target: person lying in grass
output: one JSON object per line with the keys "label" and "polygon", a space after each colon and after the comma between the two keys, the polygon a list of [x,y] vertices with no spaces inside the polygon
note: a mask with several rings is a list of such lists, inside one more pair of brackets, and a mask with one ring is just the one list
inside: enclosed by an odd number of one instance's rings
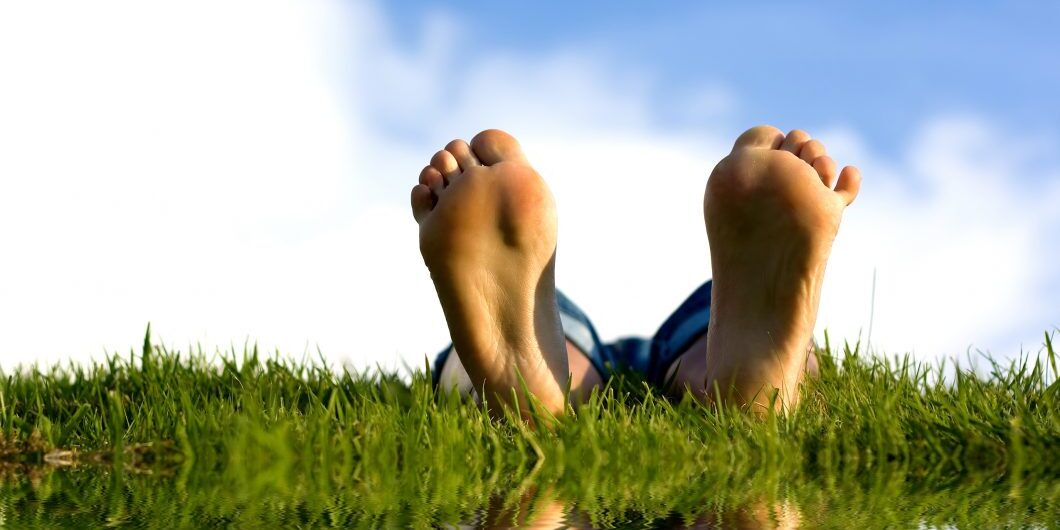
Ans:
{"label": "person lying in grass", "polygon": [[434,380],[443,390],[475,391],[491,405],[512,406],[525,414],[530,411],[520,378],[542,407],[554,414],[563,414],[569,382],[572,402],[584,401],[617,366],[632,369],[676,396],[688,390],[703,401],[743,407],[757,414],[794,407],[800,382],[816,363],[810,353],[825,267],[845,208],[857,197],[861,173],[851,165],[839,170],[823,144],[799,129],[786,134],[770,126],[758,126],[740,134],[730,154],[717,164],[707,181],[703,204],[713,275],[676,310],[651,340],[633,339],[602,345],[589,318],[555,288],[557,213],[550,190],[525,157],[516,139],[501,130],[484,130],[469,142],[455,139],[432,157],[411,193],[412,212],[419,225],[420,248],[446,318],[452,344],[440,353],[433,369]]}

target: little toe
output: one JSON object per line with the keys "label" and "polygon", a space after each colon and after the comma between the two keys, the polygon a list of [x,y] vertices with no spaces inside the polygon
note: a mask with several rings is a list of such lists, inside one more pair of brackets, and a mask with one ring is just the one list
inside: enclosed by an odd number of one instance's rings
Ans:
{"label": "little toe", "polygon": [[495,129],[490,129],[478,133],[471,141],[470,146],[472,151],[483,165],[492,165],[506,160],[526,162],[525,156],[517,140],[509,134],[503,131]]}
{"label": "little toe", "polygon": [[452,141],[445,146],[445,150],[449,152],[453,155],[462,171],[469,169],[469,168],[481,165],[481,164],[466,141],[459,139]]}
{"label": "little toe", "polygon": [[777,149],[784,140],[784,133],[775,127],[764,125],[751,128],[740,135],[737,139],[734,145],[733,150],[741,148],[756,148]]}
{"label": "little toe", "polygon": [[796,129],[788,133],[780,147],[781,150],[789,151],[799,157],[801,150],[806,143],[811,140],[810,135],[804,131]]}
{"label": "little toe", "polygon": [[813,165],[816,159],[827,154],[826,148],[823,143],[815,139],[811,139],[805,143],[799,153],[799,157],[808,164]]}
{"label": "little toe", "polygon": [[436,167],[431,165],[427,166],[420,172],[419,183],[428,187],[431,192],[437,196],[443,192],[445,185],[444,179],[441,173]]}
{"label": "little toe", "polygon": [[846,166],[840,173],[835,187],[835,191],[844,201],[845,205],[850,205],[856,197],[860,189],[861,179],[860,171],[855,166]]}
{"label": "little toe", "polygon": [[836,176],[837,166],[835,162],[831,157],[825,155],[815,158],[811,164],[820,177],[823,183],[827,187],[831,189],[836,180]]}
{"label": "little toe", "polygon": [[460,167],[456,159],[452,153],[444,149],[437,152],[431,159],[430,165],[437,169],[447,183],[454,177],[460,173]]}
{"label": "little toe", "polygon": [[432,209],[435,201],[435,196],[427,185],[418,184],[412,189],[411,196],[411,204],[414,217],[417,223],[420,223]]}

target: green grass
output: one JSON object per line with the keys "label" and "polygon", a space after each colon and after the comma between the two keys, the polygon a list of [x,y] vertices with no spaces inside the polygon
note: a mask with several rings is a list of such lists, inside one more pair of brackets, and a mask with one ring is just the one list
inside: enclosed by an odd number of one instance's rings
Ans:
{"label": "green grass", "polygon": [[[986,377],[957,369],[946,383],[935,377],[939,368],[857,355],[856,348],[821,350],[821,379],[805,385],[802,404],[791,415],[758,421],[734,410],[711,410],[692,401],[664,399],[632,377],[618,379],[552,428],[531,428],[519,421],[493,420],[483,408],[434,390],[423,371],[407,381],[395,374],[336,374],[322,365],[267,358],[254,351],[217,357],[172,352],[146,341],[142,352],[92,366],[21,370],[0,375],[0,522],[35,524],[57,520],[73,525],[132,520],[149,527],[194,526],[217,522],[243,525],[425,527],[467,520],[477,513],[514,520],[553,500],[569,506],[597,526],[623,525],[662,526],[707,517],[729,520],[763,506],[793,505],[814,527],[873,527],[956,524],[960,527],[1053,526],[1060,517],[1060,385],[1056,381],[1057,358],[1049,335],[1040,358],[993,366]],[[46,457],[74,462],[60,467],[44,463]]]}

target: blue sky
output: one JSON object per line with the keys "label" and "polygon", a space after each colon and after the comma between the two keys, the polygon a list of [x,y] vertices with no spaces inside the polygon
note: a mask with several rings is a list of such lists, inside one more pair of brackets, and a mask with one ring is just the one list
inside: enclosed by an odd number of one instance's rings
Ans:
{"label": "blue sky", "polygon": [[742,130],[759,123],[802,128],[824,141],[840,164],[858,164],[865,177],[862,194],[846,214],[827,274],[816,336],[867,341],[871,322],[873,351],[934,361],[981,349],[1003,358],[1039,349],[1043,331],[1060,326],[1060,68],[1059,6],[1042,3],[777,4],[670,2],[663,9],[627,3],[429,3],[320,0],[185,0],[170,3],[102,0],[0,4],[0,318],[0,365],[87,359],[136,346],[147,323],[173,348],[200,343],[207,351],[249,341],[296,356],[319,349],[332,361],[357,367],[419,365],[446,342],[446,328],[418,249],[407,197],[420,169],[448,140],[495,126],[515,133],[556,194],[560,215],[559,286],[586,309],[605,338],[650,334],[693,288],[710,276],[700,201],[705,177]]}
{"label": "blue sky", "polygon": [[747,123],[768,122],[817,129],[840,123],[862,130],[866,139],[885,154],[896,154],[927,115],[973,112],[1012,128],[1055,133],[1060,120],[1060,38],[1060,5],[1052,2],[906,2],[895,3],[833,2],[811,3],[771,2],[561,3],[543,9],[539,3],[468,3],[396,1],[384,4],[400,46],[414,47],[421,41],[424,18],[433,15],[456,16],[465,24],[446,36],[459,42],[469,60],[501,50],[534,56],[567,49],[591,50],[610,63],[611,68],[647,78],[652,98],[665,125],[698,126],[671,100],[680,99],[702,87],[723,87],[731,92],[733,106],[723,113],[735,130]]}

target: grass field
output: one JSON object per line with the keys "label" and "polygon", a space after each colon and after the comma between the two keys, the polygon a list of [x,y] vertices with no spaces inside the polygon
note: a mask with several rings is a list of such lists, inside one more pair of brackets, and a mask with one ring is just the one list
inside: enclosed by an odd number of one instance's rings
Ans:
{"label": "grass field", "polygon": [[434,390],[422,370],[408,380],[393,374],[337,374],[321,365],[265,358],[254,351],[215,357],[166,351],[146,341],[142,352],[94,366],[13,371],[0,376],[0,526],[89,526],[108,523],[163,528],[216,524],[301,526],[426,527],[462,522],[521,524],[559,510],[568,520],[600,527],[670,527],[694,522],[753,527],[781,526],[795,517],[806,527],[864,528],[955,525],[961,528],[1056,526],[1060,520],[1060,389],[1050,335],[1040,356],[990,368],[988,376],[957,370],[945,383],[935,376],[939,368],[858,355],[857,348],[821,349],[821,379],[805,385],[802,405],[790,415],[757,421],[735,410],[712,410],[693,402],[662,399],[633,377],[619,378],[552,428],[530,428],[520,421],[492,419],[482,408]]}

